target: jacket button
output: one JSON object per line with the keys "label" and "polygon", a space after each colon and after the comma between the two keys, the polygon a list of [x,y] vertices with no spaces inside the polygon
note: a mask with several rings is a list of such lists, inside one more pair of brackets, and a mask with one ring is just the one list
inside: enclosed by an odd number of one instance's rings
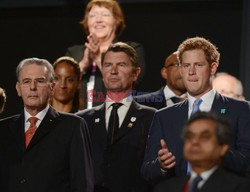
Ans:
{"label": "jacket button", "polygon": [[27,181],[24,179],[23,179],[19,181],[21,182],[19,183],[23,184]]}

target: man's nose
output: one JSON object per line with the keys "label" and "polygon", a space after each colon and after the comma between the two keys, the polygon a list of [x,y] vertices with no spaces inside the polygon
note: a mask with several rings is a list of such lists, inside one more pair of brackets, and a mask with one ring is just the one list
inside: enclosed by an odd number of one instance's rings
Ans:
{"label": "man's nose", "polygon": [[36,81],[31,81],[30,84],[30,89],[32,90],[36,89],[37,85]]}
{"label": "man's nose", "polygon": [[196,71],[195,66],[196,65],[190,65],[189,72],[189,74],[195,74]]}
{"label": "man's nose", "polygon": [[117,74],[118,73],[118,69],[117,66],[112,66],[111,71],[112,74]]}

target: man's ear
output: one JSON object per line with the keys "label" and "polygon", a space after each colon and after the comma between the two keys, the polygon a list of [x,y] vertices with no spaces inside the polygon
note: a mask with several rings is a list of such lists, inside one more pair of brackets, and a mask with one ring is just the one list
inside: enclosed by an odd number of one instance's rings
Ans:
{"label": "man's ear", "polygon": [[218,67],[218,63],[217,62],[213,62],[211,65],[211,76],[214,76],[216,72]]}
{"label": "man's ear", "polygon": [[167,70],[164,66],[161,70],[161,75],[163,79],[167,80],[167,74],[166,70]]}
{"label": "man's ear", "polygon": [[139,67],[137,67],[135,68],[133,74],[134,72],[134,82],[137,81],[138,78],[141,72],[141,68]]}
{"label": "man's ear", "polygon": [[22,97],[21,96],[20,83],[18,81],[16,84],[16,88],[18,96]]}
{"label": "man's ear", "polygon": [[221,157],[224,157],[227,152],[229,149],[229,145],[224,144],[224,145],[221,146]]}

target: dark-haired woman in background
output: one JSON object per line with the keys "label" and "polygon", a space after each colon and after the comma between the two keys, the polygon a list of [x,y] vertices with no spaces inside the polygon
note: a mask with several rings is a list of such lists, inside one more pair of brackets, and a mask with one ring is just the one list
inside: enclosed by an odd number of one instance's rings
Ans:
{"label": "dark-haired woman in background", "polygon": [[83,108],[82,95],[81,97],[80,90],[80,69],[78,64],[73,58],[66,56],[57,59],[53,65],[55,73],[55,79],[54,94],[52,99],[51,100],[51,104],[57,111],[74,113]]}

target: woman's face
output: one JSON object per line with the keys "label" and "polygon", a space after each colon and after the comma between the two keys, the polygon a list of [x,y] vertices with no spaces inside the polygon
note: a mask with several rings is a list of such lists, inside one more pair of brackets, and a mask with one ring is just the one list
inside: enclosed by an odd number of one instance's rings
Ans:
{"label": "woman's face", "polygon": [[70,64],[63,62],[59,63],[58,63],[55,69],[55,77],[54,96],[53,94],[54,99],[63,103],[66,103],[74,99],[74,96],[79,86],[79,81],[75,72],[74,68]]}
{"label": "woman's face", "polygon": [[115,37],[116,26],[117,24],[112,12],[108,9],[102,6],[101,7],[96,5],[94,5],[91,9],[88,14],[88,26],[89,32],[90,34],[94,34],[98,39],[109,40],[113,40]]}

